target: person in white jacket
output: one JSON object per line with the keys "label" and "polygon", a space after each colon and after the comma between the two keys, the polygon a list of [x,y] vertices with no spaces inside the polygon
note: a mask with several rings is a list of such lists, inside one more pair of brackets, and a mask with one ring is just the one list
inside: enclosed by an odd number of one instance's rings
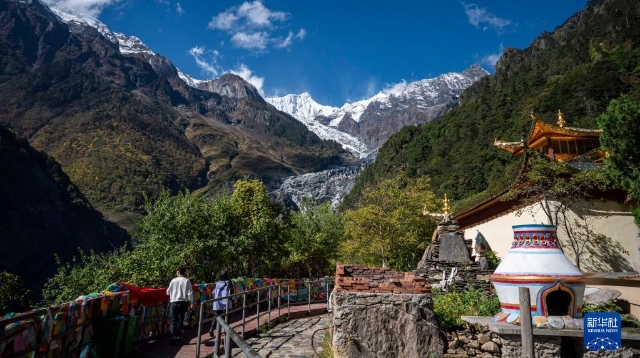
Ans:
{"label": "person in white jacket", "polygon": [[170,323],[171,345],[175,346],[177,341],[181,341],[183,329],[182,328],[182,323],[186,312],[193,304],[193,297],[194,297],[191,283],[185,276],[186,269],[181,265],[176,271],[176,277],[170,283],[166,291],[170,302]]}

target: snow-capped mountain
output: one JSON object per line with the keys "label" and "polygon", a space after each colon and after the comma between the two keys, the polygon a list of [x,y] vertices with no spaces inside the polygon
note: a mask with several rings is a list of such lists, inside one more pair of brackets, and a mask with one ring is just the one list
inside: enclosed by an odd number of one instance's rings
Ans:
{"label": "snow-capped mountain", "polygon": [[155,55],[155,53],[148,48],[140,39],[134,36],[128,36],[121,33],[115,33],[116,38],[117,38],[120,51],[123,54],[131,53],[144,54]]}
{"label": "snow-capped mountain", "polygon": [[301,94],[290,94],[280,97],[265,98],[265,100],[280,110],[291,115],[298,120],[312,120],[319,116],[323,116],[327,117],[332,115],[337,112],[340,108],[329,106],[321,105],[312,99],[309,93],[305,92]]}
{"label": "snow-capped mountain", "polygon": [[320,124],[349,134],[372,148],[378,148],[386,139],[406,125],[414,125],[424,123],[442,115],[455,104],[459,95],[477,80],[489,74],[480,65],[473,65],[461,73],[451,73],[443,74],[431,79],[425,79],[411,83],[394,91],[383,91],[368,99],[345,104],[341,107],[324,106],[314,101],[308,93],[279,97],[265,98],[266,101],[304,123],[312,130],[314,124]]}
{"label": "snow-capped mountain", "polygon": [[136,36],[128,36],[122,33],[114,32],[106,25],[94,17],[84,14],[79,14],[70,8],[64,7],[62,3],[49,0],[43,0],[50,10],[59,17],[69,26],[71,31],[81,31],[88,26],[96,29],[102,35],[113,43],[118,45],[121,54],[139,54],[152,56],[156,54]]}
{"label": "snow-capped mountain", "polygon": [[319,116],[327,117],[335,114],[338,109],[334,107],[321,105],[314,101],[308,93],[303,93],[298,95],[292,94],[281,97],[269,98],[264,99],[279,110],[289,114],[304,124],[310,130],[323,139],[337,141],[344,148],[360,158],[364,158],[373,151],[371,148],[353,136],[349,134],[315,120]]}
{"label": "snow-capped mountain", "polygon": [[189,75],[184,73],[178,69],[178,74],[181,79],[190,86],[198,89],[198,85],[204,81],[196,79]]}

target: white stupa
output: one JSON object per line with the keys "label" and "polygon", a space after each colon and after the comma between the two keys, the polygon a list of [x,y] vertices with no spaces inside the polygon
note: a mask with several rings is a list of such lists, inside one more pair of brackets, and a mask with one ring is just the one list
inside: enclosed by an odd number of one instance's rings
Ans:
{"label": "white stupa", "polygon": [[519,287],[528,287],[530,292],[531,312],[532,316],[569,316],[575,318],[582,317],[581,309],[586,283],[585,277],[569,260],[557,246],[556,227],[552,225],[529,224],[513,226],[514,238],[511,248],[491,277],[494,286],[500,300],[502,311],[494,317],[494,321],[505,321],[511,323],[519,323],[520,310],[519,305]]}

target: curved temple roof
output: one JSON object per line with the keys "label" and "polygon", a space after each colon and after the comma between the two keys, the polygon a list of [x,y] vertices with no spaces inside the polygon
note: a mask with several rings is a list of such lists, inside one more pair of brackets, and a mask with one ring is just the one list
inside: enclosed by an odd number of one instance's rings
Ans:
{"label": "curved temple roof", "polygon": [[512,153],[516,155],[522,154],[523,150],[528,147],[535,150],[544,146],[547,142],[547,138],[598,138],[603,131],[600,129],[589,129],[569,127],[565,127],[566,123],[560,110],[558,112],[558,120],[556,125],[547,123],[531,113],[530,118],[533,121],[529,136],[526,142],[522,139],[518,142],[507,142],[494,140],[494,146]]}

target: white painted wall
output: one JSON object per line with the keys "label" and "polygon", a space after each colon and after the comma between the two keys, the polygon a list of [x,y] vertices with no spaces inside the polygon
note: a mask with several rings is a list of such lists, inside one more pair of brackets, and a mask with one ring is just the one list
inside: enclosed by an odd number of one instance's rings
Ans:
{"label": "white painted wall", "polygon": [[[636,272],[640,272],[640,232],[634,222],[633,216],[629,213],[629,206],[613,201],[598,202],[596,209],[587,208],[585,204],[580,211],[595,233],[600,233],[620,243],[630,254],[621,254],[628,262],[632,269]],[[547,218],[541,208],[540,204],[535,204],[524,209],[501,216],[487,222],[465,229],[465,239],[475,239],[478,230],[482,233],[492,248],[502,259],[510,249],[513,238],[512,225],[533,224],[548,224]],[[575,265],[575,260],[570,250],[565,243],[565,253]],[[558,233],[559,238],[563,243],[565,239],[563,231],[559,228]],[[580,257],[583,262],[591,257],[587,253]],[[573,211],[570,215],[571,221],[579,216]],[[592,271],[585,267],[580,267],[584,271]],[[588,262],[581,266],[589,266]]]}

